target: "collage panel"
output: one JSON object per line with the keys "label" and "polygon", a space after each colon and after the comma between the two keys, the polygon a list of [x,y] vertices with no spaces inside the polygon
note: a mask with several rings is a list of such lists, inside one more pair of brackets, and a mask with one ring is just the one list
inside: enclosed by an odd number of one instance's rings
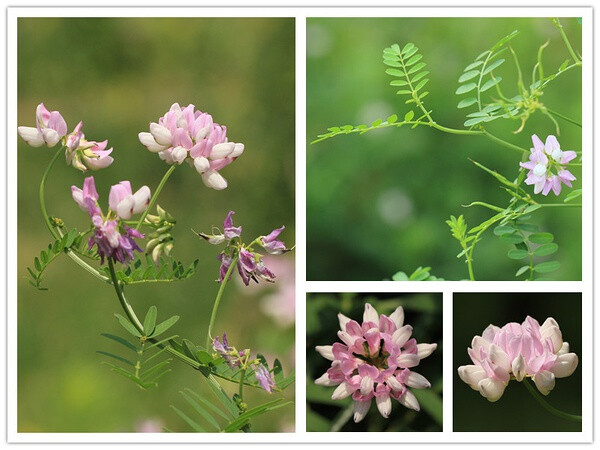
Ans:
{"label": "collage panel", "polygon": [[[86,14],[90,17],[18,17],[15,30],[17,95],[14,107],[17,184],[18,232],[15,289],[17,353],[15,425],[18,433],[69,440],[56,433],[103,433],[99,440],[116,439],[110,433],[138,433],[134,439],[159,439],[165,433],[278,433],[295,431],[295,251],[295,84],[295,18],[244,17],[94,17],[92,10],[66,9],[54,14]],[[144,9],[131,9],[132,16],[146,14]]]}
{"label": "collage panel", "polygon": [[453,432],[582,432],[582,395],[591,395],[591,390],[582,385],[582,293],[559,293],[508,292],[504,293],[455,293],[453,301],[453,350],[454,360],[453,383]]}
{"label": "collage panel", "polygon": [[582,276],[582,20],[577,18],[467,17],[390,17],[384,18],[330,17],[307,19],[307,239],[307,280],[581,280]]}
{"label": "collage panel", "polygon": [[443,424],[442,335],[442,293],[308,293],[306,302],[307,328],[306,343],[307,347],[306,414],[307,432],[441,432]]}

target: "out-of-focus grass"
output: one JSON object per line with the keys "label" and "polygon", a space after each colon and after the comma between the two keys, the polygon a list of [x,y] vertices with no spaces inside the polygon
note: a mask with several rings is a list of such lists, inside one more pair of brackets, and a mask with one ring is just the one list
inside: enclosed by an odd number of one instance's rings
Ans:
{"label": "out-of-focus grass", "polygon": [[[246,152],[240,159],[222,171],[230,186],[223,193],[207,189],[194,169],[184,164],[173,173],[158,202],[176,217],[174,257],[188,263],[199,257],[198,274],[184,282],[128,288],[127,295],[142,316],[150,305],[158,305],[159,320],[178,313],[182,318],[172,331],[203,345],[212,302],[217,291],[218,249],[197,238],[190,229],[210,231],[212,224],[220,227],[228,210],[236,210],[235,220],[247,241],[285,224],[282,240],[294,244],[294,19],[125,19],[27,18],[18,21],[18,112],[18,125],[34,125],[36,105],[40,102],[62,113],[71,129],[82,119],[87,139],[109,140],[116,163],[95,174],[101,204],[106,211],[109,186],[127,178],[135,189],[145,183],[154,190],[168,166],[139,143],[137,134],[166,112],[174,102],[195,104],[198,109],[211,113],[216,122],[227,125],[230,140],[245,143]],[[99,363],[104,359],[94,351],[118,349],[99,334],[122,332],[112,313],[121,311],[112,288],[87,275],[66,257],[49,267],[46,278],[47,291],[36,291],[25,281],[26,267],[50,240],[39,213],[37,194],[39,180],[55,149],[32,148],[18,141],[18,427],[21,432],[131,431],[146,418],[159,418],[165,426],[176,431],[190,430],[169,408],[170,403],[185,410],[185,402],[177,392],[187,386],[212,398],[201,375],[176,361],[157,389],[143,391]],[[277,285],[250,292],[234,284],[226,289],[214,331],[227,332],[232,344],[265,354],[270,363],[278,356],[287,374],[294,367],[293,326],[279,324],[259,308],[264,296],[277,292]],[[81,185],[85,175],[59,161],[46,188],[49,213],[64,219],[69,226],[88,227],[88,217],[71,200],[70,185]],[[255,420],[255,430],[276,431],[293,429],[293,406]],[[274,398],[262,391],[247,390],[247,403],[252,406]],[[285,392],[285,399],[294,399],[292,386]],[[225,386],[233,394],[237,386]]]}
{"label": "out-of-focus grass", "polygon": [[[451,236],[445,221],[451,215],[464,214],[471,227],[494,214],[480,207],[466,208],[461,207],[476,200],[504,206],[510,199],[492,177],[473,165],[468,157],[512,178],[517,176],[519,154],[479,137],[450,135],[423,126],[413,130],[404,127],[338,137],[307,147],[307,275],[310,280],[374,280],[388,278],[399,270],[410,273],[419,266],[431,266],[434,275],[448,279],[464,279],[468,277],[465,264],[455,257],[462,249]],[[425,103],[439,124],[462,129],[466,112],[455,107],[464,96],[454,95],[463,69],[502,37],[518,29],[521,34],[510,42],[518,56],[526,82],[530,81],[539,46],[550,40],[543,54],[545,73],[556,71],[569,54],[557,30],[548,18],[310,18],[307,25],[307,144],[331,126],[367,123],[397,113],[400,118],[409,110],[405,96],[398,96],[382,61],[382,50],[394,43],[413,42],[420,50],[430,72]],[[551,274],[554,279],[581,280],[581,211],[574,208],[554,208],[536,213],[534,218],[543,231],[552,231],[560,248],[555,257],[562,263],[561,269]],[[509,247],[489,231],[475,250],[475,276],[485,280],[512,280],[521,263],[505,257]],[[541,100],[547,107],[577,120],[581,118],[581,70],[573,70],[555,79],[547,88]],[[521,124],[516,121],[496,121],[489,127],[495,134],[524,148],[531,148],[531,135],[535,133],[543,139],[556,131],[549,119],[538,112],[530,118],[521,134],[512,134]],[[504,65],[498,70],[504,95],[516,95],[516,70],[510,53],[506,52]],[[560,141],[563,149],[581,150],[581,128],[560,120]],[[575,49],[581,49],[581,27],[573,17],[561,21]],[[575,189],[581,186],[581,171],[575,168]],[[552,194],[543,201],[551,202],[556,199]],[[555,201],[563,202],[565,192]]]}

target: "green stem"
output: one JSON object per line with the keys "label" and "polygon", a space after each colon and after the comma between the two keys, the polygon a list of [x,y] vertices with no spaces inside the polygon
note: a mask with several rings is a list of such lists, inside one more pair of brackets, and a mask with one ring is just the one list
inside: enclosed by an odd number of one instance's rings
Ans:
{"label": "green stem", "polygon": [[351,402],[336,418],[335,422],[331,426],[330,432],[336,432],[340,431],[343,426],[352,418],[354,414],[353,409],[354,411],[354,402]]}
{"label": "green stem", "polygon": [[548,108],[546,108],[547,111],[556,116],[581,128],[582,126],[582,124],[570,118],[555,111]]}
{"label": "green stem", "polygon": [[238,395],[239,395],[241,401],[243,401],[243,393],[244,383],[243,383],[245,376],[246,369],[245,368],[241,370],[241,371],[239,383]]}
{"label": "green stem", "polygon": [[541,207],[582,207],[582,204],[561,203],[560,203],[556,203],[558,204],[540,204]]}
{"label": "green stem", "polygon": [[519,152],[524,153],[522,152],[528,153],[530,150],[520,147],[509,142],[505,141],[490,133],[486,130],[483,132],[489,139],[507,148],[509,148]]}
{"label": "green stem", "polygon": [[206,349],[210,348],[212,337],[212,331],[219,305],[224,289],[235,266],[237,262],[238,257],[234,257],[227,271],[225,276],[221,282],[213,307],[209,323],[206,341]]}
{"label": "green stem", "polygon": [[161,191],[166,183],[166,182],[175,169],[178,166],[174,164],[169,168],[161,180],[157,188],[152,196],[148,206],[140,218],[135,228],[138,231],[143,223],[145,218],[154,206]]}
{"label": "green stem", "polygon": [[580,65],[581,61],[575,53],[565,32],[564,31],[563,27],[558,18],[552,18],[551,20],[558,29],[565,44],[569,52],[575,63]]}
{"label": "green stem", "polygon": [[[58,159],[65,147],[61,146],[51,160],[46,169],[41,180],[39,190],[39,196],[40,208],[46,225],[52,236],[57,240],[62,238],[62,233],[53,226],[47,211],[45,200],[45,189],[47,180],[50,172],[55,163]],[[67,251],[68,256],[81,267],[89,273],[104,282],[109,282],[107,277],[103,275],[97,270],[84,261],[71,250]]]}
{"label": "green stem", "polygon": [[570,414],[557,409],[550,405],[532,385],[528,379],[524,377],[523,383],[531,395],[536,399],[539,404],[543,407],[550,413],[560,418],[576,422],[582,422],[582,416]]}

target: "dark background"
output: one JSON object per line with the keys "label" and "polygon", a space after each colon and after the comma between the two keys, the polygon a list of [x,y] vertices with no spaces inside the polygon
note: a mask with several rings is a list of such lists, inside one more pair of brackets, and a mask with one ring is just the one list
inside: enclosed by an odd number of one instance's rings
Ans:
{"label": "dark background", "polygon": [[[109,141],[116,162],[95,174],[101,205],[106,213],[110,185],[128,178],[135,190],[145,183],[154,191],[168,166],[138,142],[138,132],[148,131],[150,121],[157,121],[175,101],[211,113],[215,121],[228,127],[229,140],[245,143],[245,154],[221,172],[230,186],[220,193],[205,187],[196,171],[185,163],[174,172],[157,202],[176,217],[174,257],[188,264],[199,257],[198,273],[191,279],[176,283],[130,287],[126,293],[141,317],[152,304],[158,307],[158,321],[176,314],[182,317],[172,331],[197,343],[204,343],[212,303],[218,288],[218,249],[195,237],[190,229],[210,232],[212,225],[221,227],[228,210],[235,210],[234,223],[242,226],[246,243],[285,223],[286,229],[280,237],[290,246],[294,244],[294,137],[295,115],[294,19],[234,19],[26,18],[18,20],[18,125],[35,126],[35,106],[42,101],[51,110],[61,111],[71,131],[80,119],[87,139]],[[52,264],[46,274],[47,291],[37,291],[26,282],[26,267],[51,240],[39,212],[37,190],[41,176],[56,149],[32,148],[19,139],[18,155],[18,427],[20,432],[127,432],[137,430],[148,418],[175,431],[191,430],[168,406],[174,405],[192,417],[194,413],[177,391],[187,387],[212,399],[202,375],[175,361],[157,388],[145,392],[100,364],[96,350],[119,352],[120,347],[99,335],[104,332],[118,334],[123,332],[112,314],[121,311],[112,287],[93,279],[66,257]],[[293,281],[293,252],[278,259],[291,275],[261,289],[245,289],[237,282],[226,288],[214,332],[227,332],[232,345],[265,354],[270,364],[279,357],[287,374],[294,368],[293,325],[266,314],[266,295],[282,295],[279,289]],[[50,214],[63,218],[69,226],[87,227],[90,219],[71,199],[70,185],[82,186],[84,174],[65,165],[61,157],[54,168],[45,193]],[[293,430],[293,405],[254,421],[257,431]],[[261,391],[249,389],[247,401],[252,407],[275,398]],[[286,391],[285,399],[294,399],[293,386]],[[237,386],[224,386],[233,393]],[[281,265],[272,269],[281,274]]]}
{"label": "dark background", "polygon": [[371,304],[381,314],[389,315],[399,306],[403,306],[405,314],[404,323],[413,326],[413,337],[420,343],[437,343],[438,347],[431,355],[421,361],[414,371],[426,377],[433,386],[429,389],[410,389],[419,401],[422,410],[418,412],[408,409],[392,398],[392,412],[386,420],[380,415],[374,400],[366,417],[360,423],[354,423],[352,416],[339,431],[393,432],[406,431],[442,431],[442,356],[443,352],[442,333],[442,295],[425,293],[415,294],[394,294],[314,293],[307,295],[307,314],[306,318],[307,336],[306,356],[307,360],[307,431],[329,431],[347,408],[351,407],[353,401],[351,397],[335,401],[330,398],[336,387],[325,387],[314,384],[314,380],[321,376],[331,366],[331,361],[325,359],[314,348],[318,345],[331,345],[339,340],[337,333],[339,326],[337,315],[340,312],[350,318],[362,323],[365,302]]}
{"label": "dark background", "polygon": [[[492,216],[493,212],[481,207],[461,208],[475,200],[503,206],[510,200],[496,180],[469,162],[470,158],[513,179],[517,175],[519,154],[482,137],[453,135],[425,127],[376,130],[365,134],[342,135],[313,145],[308,144],[329,127],[365,123],[396,113],[401,119],[409,109],[405,96],[398,96],[382,61],[382,50],[392,44],[414,42],[430,72],[425,103],[439,124],[462,130],[466,112],[455,107],[464,96],[455,95],[459,76],[475,57],[515,29],[521,33],[510,42],[518,56],[526,85],[530,82],[539,46],[550,40],[543,54],[545,74],[554,72],[570,56],[557,30],[548,18],[310,18],[307,25],[307,228],[307,277],[311,280],[387,280],[398,271],[410,273],[419,266],[432,266],[431,274],[448,279],[467,279],[465,260],[455,258],[461,250],[445,222],[452,215],[464,214],[470,228]],[[555,280],[581,280],[581,210],[576,208],[548,208],[536,212],[532,219],[544,231],[551,231],[560,247],[555,256],[563,267],[549,275]],[[521,263],[506,257],[509,247],[488,230],[475,250],[475,277],[481,280],[512,280]],[[581,70],[573,69],[553,80],[540,100],[549,108],[581,121]],[[489,131],[523,148],[531,148],[531,135],[535,133],[544,140],[556,130],[548,118],[537,111],[529,120],[521,133],[513,134],[521,121],[498,120],[489,124]],[[493,73],[502,76],[501,90],[509,97],[516,95],[516,69],[509,51],[500,56],[507,61]],[[561,129],[559,141],[564,150],[581,150],[581,128],[558,119]],[[581,27],[575,18],[566,18],[561,21],[575,51],[581,50]],[[565,188],[560,197],[537,195],[538,201],[560,203],[571,189]],[[573,188],[581,188],[581,171],[576,167],[573,172],[577,178]],[[533,194],[533,186],[525,189]]]}
{"label": "dark background", "polygon": [[[510,381],[502,397],[496,403],[491,403],[461,380],[457,372],[458,366],[473,364],[466,351],[475,335],[480,335],[489,324],[501,327],[509,322],[522,323],[528,314],[542,325],[546,318],[552,317],[558,322],[564,340],[570,344],[570,352],[576,353],[579,358],[578,367],[571,376],[564,378],[557,378],[555,387],[545,399],[551,405],[558,409],[571,414],[581,415],[582,393],[581,366],[590,362],[582,361],[581,293],[455,293],[454,298],[453,314],[454,390],[453,405],[454,431],[581,431],[581,423],[571,422],[554,416],[538,404],[523,384],[516,381]],[[586,395],[591,395],[591,391],[586,391]]]}

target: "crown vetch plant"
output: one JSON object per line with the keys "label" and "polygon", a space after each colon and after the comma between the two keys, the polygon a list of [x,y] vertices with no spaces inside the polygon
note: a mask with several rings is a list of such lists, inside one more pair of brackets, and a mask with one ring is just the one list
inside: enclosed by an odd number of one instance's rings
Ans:
{"label": "crown vetch plant", "polygon": [[[119,323],[128,334],[128,339],[108,333],[102,335],[135,353],[133,369],[104,361],[113,371],[145,389],[156,386],[158,380],[171,370],[167,368],[173,358],[197,370],[214,394],[214,398],[205,399],[189,389],[181,393],[213,430],[222,432],[251,431],[250,422],[252,418],[290,404],[279,397],[251,408],[244,401],[244,388],[257,388],[276,395],[294,382],[294,373],[285,377],[278,358],[271,366],[260,353],[251,359],[249,349],[239,351],[229,345],[225,333],[221,339],[212,335],[221,297],[235,266],[246,285],[252,280],[275,281],[276,275],[265,266],[255,247],[262,247],[265,253],[280,254],[289,251],[278,237],[284,226],[245,245],[240,239],[242,227],[233,227],[232,210],[226,217],[222,234],[200,235],[212,244],[226,243],[226,249],[217,257],[221,262],[218,291],[213,306],[204,347],[166,332],[180,319],[176,315],[157,323],[158,309],[152,305],[141,321],[125,294],[125,286],[148,282],[169,282],[186,279],[194,274],[198,260],[187,267],[170,256],[174,242],[170,232],[177,222],[170,213],[156,204],[156,214],[149,214],[168,179],[177,166],[186,161],[199,172],[205,185],[216,190],[224,190],[228,184],[218,172],[239,157],[244,149],[244,145],[227,141],[227,127],[214,123],[210,115],[196,110],[191,104],[182,109],[177,103],[156,123],[150,123],[150,133],[139,133],[140,142],[171,166],[153,193],[146,185],[133,192],[130,182],[125,180],[113,185],[108,196],[108,212],[104,214],[100,205],[94,177],[86,177],[81,187],[71,186],[73,201],[90,216],[91,223],[87,230],[68,229],[62,219],[50,216],[46,210],[45,187],[51,170],[61,153],[65,152],[67,164],[83,171],[104,168],[113,163],[112,149],[106,150],[107,142],[87,141],[82,132],[82,121],[68,135],[66,121],[58,111],[48,111],[42,102],[36,109],[36,127],[18,127],[18,134],[32,147],[61,145],[42,176],[39,193],[40,206],[46,226],[55,240],[34,259],[33,268],[29,267],[30,284],[42,290],[42,276],[46,267],[62,254],[66,254],[82,268],[100,281],[112,285],[125,315],[115,314]],[[205,427],[172,405],[173,410],[196,431],[207,431]],[[224,381],[238,385],[237,394],[230,396],[220,385]],[[121,363],[130,361],[120,356],[99,350],[99,353]],[[132,220],[135,214],[140,214],[139,220]]]}
{"label": "crown vetch plant", "polygon": [[[545,89],[551,87],[552,81],[568,72],[582,67],[582,58],[573,48],[558,18],[551,19],[564,43],[569,56],[555,71],[549,73],[544,67],[542,56],[548,43],[541,45],[534,63],[530,82],[525,82],[517,54],[509,44],[520,32],[514,31],[501,39],[470,62],[458,78],[459,85],[454,94],[462,97],[457,105],[457,109],[467,111],[463,129],[445,127],[434,119],[433,112],[424,102],[429,93],[425,88],[429,81],[426,61],[416,45],[410,42],[402,46],[394,44],[383,50],[383,63],[388,67],[386,73],[393,78],[389,85],[398,88],[397,92],[411,108],[403,115],[394,114],[384,119],[378,119],[369,124],[339,126],[328,128],[328,132],[318,136],[313,144],[340,135],[358,133],[363,134],[373,130],[392,127],[427,127],[455,135],[484,137],[498,145],[516,152],[514,165],[516,174],[503,175],[479,162],[471,162],[493,177],[508,195],[506,205],[494,205],[484,201],[473,201],[466,207],[479,206],[489,209],[494,214],[478,225],[469,228],[464,215],[452,216],[447,221],[452,236],[459,242],[461,249],[456,258],[464,258],[470,280],[475,280],[474,251],[486,231],[493,228],[493,233],[509,246],[507,256],[515,261],[526,260],[515,272],[516,277],[526,276],[528,280],[539,279],[561,268],[558,260],[538,261],[555,253],[559,249],[551,232],[538,232],[539,225],[532,221],[532,214],[539,209],[563,207],[581,208],[573,200],[581,196],[581,189],[573,189],[559,204],[542,201],[551,192],[557,196],[561,194],[563,184],[571,189],[576,178],[568,168],[582,165],[575,150],[563,151],[556,137],[548,132],[545,145],[536,134],[532,134],[533,148],[527,148],[495,135],[487,127],[488,123],[500,120],[514,121],[520,123],[514,133],[520,133],[531,116],[538,111],[546,117],[557,136],[561,133],[557,118],[580,128],[580,123],[550,108],[541,101]],[[501,86],[501,72],[508,52],[512,58],[517,76],[517,84],[510,95]],[[430,268],[420,267],[409,276],[404,272],[395,273],[393,280],[432,280],[441,279],[429,274]]]}

